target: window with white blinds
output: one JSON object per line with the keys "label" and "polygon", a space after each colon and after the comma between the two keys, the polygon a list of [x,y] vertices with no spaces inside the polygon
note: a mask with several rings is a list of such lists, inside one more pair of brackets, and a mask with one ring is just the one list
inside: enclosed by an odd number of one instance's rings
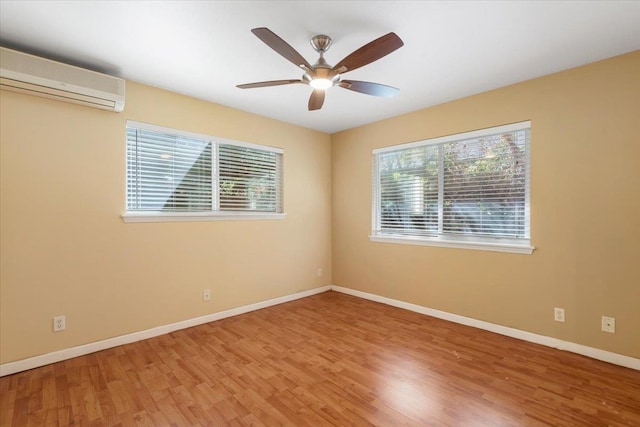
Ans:
{"label": "window with white blinds", "polygon": [[533,249],[530,245],[530,200],[529,195],[530,121],[373,150],[373,197],[372,240],[402,243],[409,243],[526,253],[531,253]]}
{"label": "window with white blinds", "polygon": [[282,218],[282,149],[228,140],[140,123],[128,121],[126,142],[127,162],[127,210],[123,217],[125,221],[188,220],[219,219]]}

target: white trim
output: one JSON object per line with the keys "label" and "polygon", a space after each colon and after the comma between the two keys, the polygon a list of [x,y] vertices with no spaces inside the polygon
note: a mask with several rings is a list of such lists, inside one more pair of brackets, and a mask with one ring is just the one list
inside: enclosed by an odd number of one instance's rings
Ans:
{"label": "white trim", "polygon": [[127,212],[121,215],[124,223],[166,222],[193,221],[239,220],[276,220],[285,219],[286,214],[282,213],[248,212],[237,212],[233,213],[227,212],[189,212],[181,213],[159,212]]}
{"label": "white trim", "polygon": [[330,290],[400,308],[449,321],[485,330],[525,341],[563,350],[582,355],[595,359],[640,371],[640,359],[583,345],[525,331],[459,315],[437,310],[422,306],[373,294],[333,285]]}
{"label": "white trim", "polygon": [[402,144],[384,147],[373,150],[373,154],[396,151],[410,148],[443,143],[454,141],[460,141],[470,139],[478,138],[491,135],[522,130],[531,128],[531,121],[524,121],[515,123],[472,131],[448,135],[429,139],[416,141]]}
{"label": "white trim", "polygon": [[0,365],[0,377],[43,366],[76,357],[158,336],[179,330],[262,309],[268,307],[292,301],[331,290],[331,285],[325,286],[280,297],[219,312],[170,324],[128,334],[66,349],[7,363]]}
{"label": "white trim", "polygon": [[368,293],[334,285],[329,285],[248,305],[149,329],[45,354],[0,365],[0,377],[20,372],[122,345],[162,335],[183,329],[211,322],[292,301],[331,290],[449,321],[481,329],[522,340],[583,355],[591,358],[626,367],[640,371],[640,359],[528,332],[458,315]]}
{"label": "white trim", "polygon": [[531,254],[535,248],[527,243],[523,244],[517,244],[498,242],[487,242],[456,240],[450,240],[439,238],[429,238],[414,236],[375,236],[373,235],[368,238],[374,242],[432,246],[467,249],[478,250],[504,252],[522,254]]}

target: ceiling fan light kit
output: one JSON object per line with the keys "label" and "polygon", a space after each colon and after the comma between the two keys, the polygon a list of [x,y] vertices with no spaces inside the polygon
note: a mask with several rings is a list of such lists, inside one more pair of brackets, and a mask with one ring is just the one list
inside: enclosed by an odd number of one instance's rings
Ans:
{"label": "ceiling fan light kit", "polygon": [[342,80],[343,74],[369,64],[389,54],[403,46],[402,40],[393,32],[387,34],[363,46],[346,57],[334,66],[329,65],[324,58],[324,54],[332,44],[332,39],[325,35],[316,35],[310,41],[312,46],[319,54],[319,58],[313,66],[292,47],[269,29],[263,27],[251,30],[257,37],[279,54],[305,72],[300,80],[281,80],[260,82],[237,85],[237,87],[242,89],[302,83],[307,84],[314,89],[309,100],[308,107],[310,111],[318,110],[323,106],[325,95],[325,90],[333,86],[339,87],[357,92],[375,96],[390,97],[395,95],[399,92],[397,88],[376,83],[359,81]]}
{"label": "ceiling fan light kit", "polygon": [[334,84],[334,80],[323,78],[313,78],[309,83],[309,85],[315,89],[326,89],[333,86]]}

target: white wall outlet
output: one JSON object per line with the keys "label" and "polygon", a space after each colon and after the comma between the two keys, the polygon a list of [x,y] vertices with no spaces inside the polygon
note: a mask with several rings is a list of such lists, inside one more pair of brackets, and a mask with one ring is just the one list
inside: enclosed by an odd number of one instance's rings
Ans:
{"label": "white wall outlet", "polygon": [[565,322],[565,310],[562,308],[554,308],[554,320],[558,322]]}
{"label": "white wall outlet", "polygon": [[317,277],[322,277],[323,273],[323,269],[322,268],[318,268],[317,271]]}
{"label": "white wall outlet", "polygon": [[66,329],[66,320],[65,316],[55,316],[57,317],[53,317],[53,332],[57,332],[62,331]]}
{"label": "white wall outlet", "polygon": [[204,289],[203,292],[203,301],[210,301],[211,299],[211,290],[209,289]]}
{"label": "white wall outlet", "polygon": [[612,317],[602,316],[602,323],[601,327],[602,331],[610,333],[615,333],[615,318]]}

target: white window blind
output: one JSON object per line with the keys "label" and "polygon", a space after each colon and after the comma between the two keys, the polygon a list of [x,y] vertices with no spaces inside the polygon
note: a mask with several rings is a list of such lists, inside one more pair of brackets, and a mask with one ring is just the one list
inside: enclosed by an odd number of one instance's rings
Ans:
{"label": "white window blind", "polygon": [[492,245],[498,248],[530,247],[529,182],[529,169],[530,122],[519,123],[375,150],[373,154],[373,197],[372,240],[389,240],[428,244],[440,243],[446,246],[488,248]]}
{"label": "white window blind", "polygon": [[280,204],[281,196],[280,190],[281,156],[276,153],[268,151],[227,144],[219,144],[218,158],[219,162],[219,170],[220,210],[235,210],[273,212],[281,212]]}
{"label": "white window blind", "polygon": [[176,215],[186,214],[235,216],[240,215],[249,216],[253,213],[282,213],[282,149],[221,139],[134,122],[127,122],[127,214],[134,217],[141,214]]}
{"label": "white window blind", "polygon": [[134,128],[127,128],[127,210],[132,211],[168,211],[177,212],[208,211],[212,210],[212,142],[204,140]]}

